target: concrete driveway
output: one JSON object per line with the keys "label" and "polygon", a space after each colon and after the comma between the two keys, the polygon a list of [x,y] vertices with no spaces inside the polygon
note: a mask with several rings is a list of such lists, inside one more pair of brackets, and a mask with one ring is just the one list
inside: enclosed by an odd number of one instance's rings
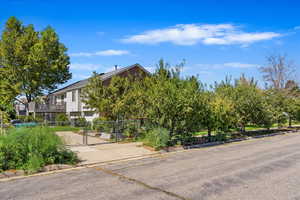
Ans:
{"label": "concrete driveway", "polygon": [[94,145],[83,145],[83,136],[79,134],[68,131],[64,131],[62,132],[57,132],[56,134],[63,138],[67,145],[71,145],[68,148],[73,151],[76,152],[79,157],[82,161],[80,164],[81,165],[111,161],[145,156],[155,154],[156,152],[151,151],[143,147],[141,142],[121,143],[112,143],[97,137],[88,136],[89,143]]}
{"label": "concrete driveway", "polygon": [[300,133],[294,133],[290,134],[229,144],[210,148],[189,150],[181,152],[164,154],[159,156],[126,162],[94,166],[87,168],[28,178],[4,182],[0,182],[0,194],[1,200],[12,199],[20,200],[43,199],[82,199],[97,200],[110,199],[114,200],[125,199],[135,200],[161,199],[165,200],[174,199],[203,199],[234,200],[238,199],[247,200],[300,200]]}

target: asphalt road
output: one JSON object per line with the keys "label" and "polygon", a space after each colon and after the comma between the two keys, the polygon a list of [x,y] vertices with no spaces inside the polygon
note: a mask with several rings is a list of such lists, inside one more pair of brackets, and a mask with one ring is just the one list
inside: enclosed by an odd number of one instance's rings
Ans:
{"label": "asphalt road", "polygon": [[197,149],[174,153],[170,153],[159,157],[149,158],[121,163],[62,172],[44,176],[30,177],[23,179],[4,182],[0,182],[0,200],[10,199],[31,200],[35,199],[52,200],[56,199],[89,200],[103,199],[128,200],[161,199],[165,200],[174,199],[203,199],[234,200],[238,199],[249,200],[291,200],[300,200],[300,133],[294,133],[285,135],[247,141],[202,149]]}

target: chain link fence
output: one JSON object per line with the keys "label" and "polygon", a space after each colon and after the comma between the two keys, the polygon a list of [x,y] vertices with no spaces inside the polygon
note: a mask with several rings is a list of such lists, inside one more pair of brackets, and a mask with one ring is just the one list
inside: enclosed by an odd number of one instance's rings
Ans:
{"label": "chain link fence", "polygon": [[104,121],[98,120],[93,122],[89,122],[85,120],[79,120],[61,121],[55,121],[33,122],[22,122],[18,121],[12,125],[17,128],[25,127],[29,127],[46,126],[53,129],[57,132],[70,131],[78,135],[82,135],[82,145],[91,145],[101,143],[98,141],[104,141],[103,143],[119,142],[125,140],[134,140],[143,134],[144,130],[146,129],[144,120],[126,120],[108,121]]}

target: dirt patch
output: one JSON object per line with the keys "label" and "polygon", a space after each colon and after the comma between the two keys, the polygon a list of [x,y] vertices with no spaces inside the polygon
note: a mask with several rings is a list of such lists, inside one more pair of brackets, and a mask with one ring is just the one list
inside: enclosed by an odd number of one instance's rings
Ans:
{"label": "dirt patch", "polygon": [[[43,172],[47,172],[52,171],[66,169],[73,168],[73,166],[72,165],[60,164],[51,164],[53,165],[49,165],[45,166],[38,171],[37,173]],[[15,177],[19,176],[23,176],[28,175],[25,170],[8,170],[1,173],[0,174],[0,179]]]}
{"label": "dirt patch", "polygon": [[3,178],[8,178],[18,176],[22,176],[26,174],[24,170],[8,170],[6,171],[5,171],[1,173],[0,174],[0,179]]}

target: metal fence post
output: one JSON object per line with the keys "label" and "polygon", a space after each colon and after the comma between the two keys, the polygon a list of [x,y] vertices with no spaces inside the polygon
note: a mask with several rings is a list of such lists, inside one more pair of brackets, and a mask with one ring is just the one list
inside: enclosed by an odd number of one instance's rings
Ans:
{"label": "metal fence post", "polygon": [[115,141],[117,144],[118,140],[118,117],[115,123],[114,123],[115,137]]}
{"label": "metal fence post", "polygon": [[1,120],[0,118],[1,122],[1,126],[0,131],[1,129],[1,135],[3,135],[3,128],[4,124],[3,126],[4,121],[3,123],[4,119],[2,111],[0,111],[1,115]]}
{"label": "metal fence post", "polygon": [[88,145],[88,142],[87,131],[85,127],[83,129],[83,143],[84,145]]}

